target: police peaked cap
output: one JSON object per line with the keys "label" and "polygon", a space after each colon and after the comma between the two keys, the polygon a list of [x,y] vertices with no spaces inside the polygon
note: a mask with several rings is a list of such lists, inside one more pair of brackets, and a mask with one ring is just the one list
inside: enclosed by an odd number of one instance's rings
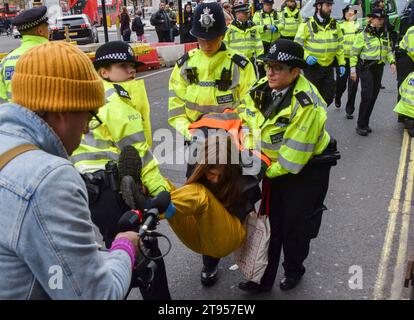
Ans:
{"label": "police peaked cap", "polygon": [[379,8],[374,8],[371,13],[367,15],[368,17],[377,18],[385,18],[386,16],[386,14],[384,10]]}
{"label": "police peaked cap", "polygon": [[190,34],[197,38],[208,40],[214,39],[222,35],[224,35],[227,30],[223,10],[220,4],[216,2],[209,2],[207,3],[202,3],[196,6],[193,17],[192,26]]}
{"label": "police peaked cap", "polygon": [[99,47],[96,52],[94,64],[95,69],[102,67],[108,66],[114,63],[123,62],[129,62],[134,63],[135,67],[137,67],[144,64],[136,60],[132,49],[130,45],[123,41],[112,41],[107,43],[106,43]]}
{"label": "police peaked cap", "polygon": [[356,15],[358,11],[354,5],[349,4],[345,6],[342,10],[344,17],[345,19],[345,13],[350,10],[353,10]]}
{"label": "police peaked cap", "polygon": [[265,63],[274,62],[285,64],[289,66],[294,67],[305,68],[307,65],[304,59],[304,50],[302,46],[295,42],[291,40],[285,39],[279,39],[272,43],[270,47],[269,52],[258,57],[258,59],[264,61]]}
{"label": "police peaked cap", "polygon": [[47,10],[47,6],[40,6],[36,7],[26,10],[25,10],[18,15],[12,20],[12,24],[16,27],[18,31],[23,31],[28,30],[37,26],[43,23],[48,23]]}
{"label": "police peaked cap", "polygon": [[235,13],[240,12],[250,12],[249,6],[248,4],[240,3],[236,4],[236,3],[233,5],[233,9]]}
{"label": "police peaked cap", "polygon": [[316,6],[318,4],[328,3],[329,4],[334,4],[334,1],[332,0],[315,0],[314,6]]}

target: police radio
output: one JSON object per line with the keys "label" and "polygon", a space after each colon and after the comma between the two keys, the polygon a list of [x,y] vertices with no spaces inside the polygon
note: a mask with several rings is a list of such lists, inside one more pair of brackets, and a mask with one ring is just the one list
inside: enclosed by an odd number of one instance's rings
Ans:
{"label": "police radio", "polygon": [[231,66],[230,69],[223,68],[220,79],[215,81],[219,91],[227,91],[231,85]]}

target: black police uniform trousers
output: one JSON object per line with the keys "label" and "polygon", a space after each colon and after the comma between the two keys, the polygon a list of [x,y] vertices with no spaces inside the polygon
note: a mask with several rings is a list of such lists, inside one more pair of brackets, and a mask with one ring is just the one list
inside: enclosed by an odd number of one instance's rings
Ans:
{"label": "black police uniform trousers", "polygon": [[[120,218],[123,214],[130,209],[123,201],[121,197],[114,192],[105,182],[101,183],[99,193],[92,196],[88,189],[90,205],[91,217],[93,222],[98,228],[104,239],[106,248],[110,248],[112,242],[119,231],[117,225]],[[149,288],[139,287],[143,300],[171,300],[164,261],[162,258],[155,261],[157,267],[157,271]],[[157,244],[153,250],[151,250],[150,255],[154,257],[160,256],[162,254]],[[88,183],[86,183],[88,188]]]}
{"label": "black police uniform trousers", "polygon": [[341,101],[341,98],[348,85],[348,98],[346,106],[346,114],[352,115],[355,110],[355,101],[358,88],[359,80],[353,81],[350,77],[350,59],[346,57],[346,71],[344,76],[340,78],[339,71],[339,66],[336,70],[336,88],[335,101]]}
{"label": "black police uniform trousers", "polygon": [[[405,51],[397,51],[396,54],[397,79],[397,83],[398,89],[399,89],[402,83],[410,73],[414,71],[414,63],[411,59],[406,53]],[[400,99],[400,95],[398,90],[398,102]]]}
{"label": "black police uniform trousers", "polygon": [[369,125],[369,120],[371,115],[380,90],[382,77],[383,73],[384,65],[383,63],[379,64],[375,61],[366,61],[363,64],[361,60],[357,66],[357,72],[361,82],[361,100],[359,110],[357,125],[360,128],[367,128]]}
{"label": "black police uniform trousers", "polygon": [[323,203],[328,190],[329,178],[331,164],[308,164],[297,174],[289,174],[272,179],[267,179],[264,183],[270,183],[269,219],[271,234],[268,251],[268,265],[262,278],[260,284],[265,287],[271,287],[274,283],[278,268],[282,248],[283,248],[284,258],[283,265],[286,277],[301,277],[305,272],[304,261],[308,256],[311,239],[316,238],[321,224],[322,214],[326,208]]}
{"label": "black police uniform trousers", "polygon": [[317,62],[314,66],[309,66],[304,69],[304,74],[307,79],[313,84],[314,84],[325,101],[328,107],[333,101],[335,93],[334,65],[331,65],[326,67],[320,66]]}

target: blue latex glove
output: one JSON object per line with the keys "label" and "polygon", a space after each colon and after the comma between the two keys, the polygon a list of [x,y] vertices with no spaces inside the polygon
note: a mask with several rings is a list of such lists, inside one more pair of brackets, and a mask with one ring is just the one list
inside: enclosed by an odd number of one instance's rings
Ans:
{"label": "blue latex glove", "polygon": [[308,65],[312,65],[316,64],[317,60],[317,58],[313,56],[309,56],[306,58],[306,62]]}
{"label": "blue latex glove", "polygon": [[346,70],[344,66],[340,66],[339,69],[339,73],[340,77],[343,77],[345,74]]}
{"label": "blue latex glove", "polygon": [[165,216],[166,219],[170,219],[176,212],[176,209],[172,201],[170,201],[170,203],[166,211],[164,216]]}
{"label": "blue latex glove", "polygon": [[278,31],[278,28],[276,26],[272,25],[270,25],[270,29],[272,33],[274,33]]}

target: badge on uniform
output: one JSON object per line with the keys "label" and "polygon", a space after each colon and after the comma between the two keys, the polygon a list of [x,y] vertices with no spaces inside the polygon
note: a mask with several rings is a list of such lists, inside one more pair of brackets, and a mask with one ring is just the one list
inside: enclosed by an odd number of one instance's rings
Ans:
{"label": "badge on uniform", "polygon": [[131,99],[128,92],[120,85],[116,84],[113,85],[119,96],[131,100]]}
{"label": "badge on uniform", "polygon": [[13,75],[14,71],[14,66],[6,66],[5,69],[5,80],[10,81]]}
{"label": "badge on uniform", "polygon": [[276,124],[275,122],[275,126],[282,128],[286,127],[289,123],[289,119],[287,118],[282,117],[282,118],[277,119]]}
{"label": "badge on uniform", "polygon": [[413,86],[414,86],[414,78],[410,78],[408,82],[408,85]]}
{"label": "badge on uniform", "polygon": [[226,94],[228,95],[221,96],[217,96],[217,102],[218,104],[222,104],[229,103],[234,101],[233,94]]}
{"label": "badge on uniform", "polygon": [[280,132],[282,133],[275,134],[270,136],[271,142],[273,144],[281,143],[283,140],[284,132]]}
{"label": "badge on uniform", "polygon": [[249,109],[246,109],[246,113],[248,116],[255,117],[255,113]]}
{"label": "badge on uniform", "polygon": [[297,93],[296,92],[295,96],[297,100],[301,105],[303,107],[309,106],[314,104],[313,103],[309,96],[303,91],[301,91]]}

